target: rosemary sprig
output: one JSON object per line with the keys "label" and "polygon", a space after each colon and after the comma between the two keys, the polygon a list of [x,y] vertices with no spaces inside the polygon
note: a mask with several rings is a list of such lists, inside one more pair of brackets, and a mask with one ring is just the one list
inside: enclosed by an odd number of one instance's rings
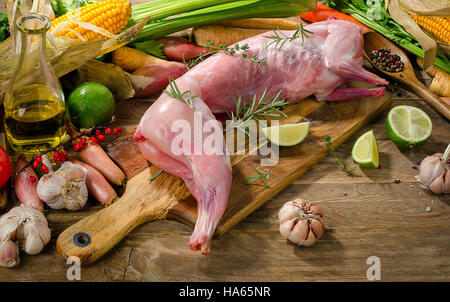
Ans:
{"label": "rosemary sprig", "polygon": [[[170,87],[169,91],[165,90],[163,92],[169,96],[178,100],[188,105],[193,109],[195,110],[194,105],[192,100],[198,96],[192,96],[191,94],[191,90],[188,90],[182,93],[180,91],[173,78],[169,76],[169,87]],[[187,94],[187,98],[183,97]]]}
{"label": "rosemary sprig", "polygon": [[256,94],[254,96],[252,101],[242,101],[242,97],[235,98],[236,113],[232,112],[226,112],[231,121],[227,125],[227,130],[234,128],[244,132],[249,135],[249,131],[246,127],[247,123],[252,119],[258,120],[263,117],[286,118],[287,116],[281,109],[289,103],[284,99],[280,100],[278,99],[282,91],[281,89],[276,96],[272,100],[268,102],[269,97],[266,97],[267,87],[258,101]]}
{"label": "rosemary sprig", "polygon": [[258,180],[263,180],[264,185],[265,189],[267,186],[267,182],[271,174],[271,173],[270,169],[264,169],[267,171],[263,171],[257,168],[258,167],[253,167],[253,168],[257,173],[257,175],[253,175],[247,176],[246,177],[250,179],[250,180],[245,183],[247,185],[252,183]]}
{"label": "rosemary sprig", "polygon": [[275,49],[279,49],[278,50],[282,48],[286,42],[291,42],[295,40],[300,37],[301,37],[301,45],[305,44],[304,43],[304,39],[306,38],[310,38],[311,36],[310,35],[314,33],[304,28],[302,23],[300,23],[300,27],[296,30],[292,36],[288,36],[278,29],[278,33],[275,29],[274,31],[274,35],[267,36],[263,36],[266,38],[271,39],[273,40],[266,46],[267,49],[270,45],[275,44]]}
{"label": "rosemary sprig", "polygon": [[346,176],[354,177],[355,175],[355,173],[356,167],[350,168],[341,160],[337,157],[336,152],[337,151],[333,148],[331,148],[332,146],[331,138],[328,134],[324,139],[325,143],[326,141],[326,146],[330,149],[329,152],[330,155],[334,156],[336,163],[342,171],[346,173],[348,175]]}
{"label": "rosemary sprig", "polygon": [[[204,48],[210,51],[206,54],[197,53],[200,55],[195,59],[190,60],[188,64],[191,67],[195,65],[199,62],[216,53],[222,51],[232,56],[236,55],[238,51],[241,51],[240,55],[244,58],[248,58],[248,51],[250,48],[247,44],[241,45],[237,43],[232,47],[228,47],[228,45],[223,44],[219,44],[214,48],[214,41],[207,41]],[[257,58],[259,56],[255,55],[250,58],[251,61],[260,65],[262,68],[266,63],[265,59]]]}

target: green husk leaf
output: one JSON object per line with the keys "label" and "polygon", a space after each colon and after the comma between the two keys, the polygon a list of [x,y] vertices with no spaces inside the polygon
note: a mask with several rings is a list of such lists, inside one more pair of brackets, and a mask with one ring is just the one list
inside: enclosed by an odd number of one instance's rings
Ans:
{"label": "green husk leaf", "polygon": [[139,42],[135,43],[131,43],[131,46],[137,49],[145,52],[156,57],[167,60],[167,58],[164,54],[163,51],[163,47],[164,45],[153,40],[149,40],[147,41]]}

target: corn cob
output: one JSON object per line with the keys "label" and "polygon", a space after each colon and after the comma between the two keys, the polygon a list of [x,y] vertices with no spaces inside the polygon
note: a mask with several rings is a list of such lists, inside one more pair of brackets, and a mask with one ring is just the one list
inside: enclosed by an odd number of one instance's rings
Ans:
{"label": "corn cob", "polygon": [[[79,8],[61,16],[52,21],[52,30],[59,24],[66,21],[72,21],[86,22],[104,29],[116,35],[127,23],[131,15],[131,8],[130,3],[125,0],[106,0],[104,1],[95,2]],[[97,38],[105,39],[104,35],[82,27],[74,23],[70,23],[65,26],[79,33],[84,39],[88,40],[99,39]],[[77,35],[68,30],[61,30],[55,35],[76,39]]]}
{"label": "corn cob", "polygon": [[411,17],[418,25],[440,41],[447,44],[450,44],[450,17],[432,17],[422,16],[411,14]]}

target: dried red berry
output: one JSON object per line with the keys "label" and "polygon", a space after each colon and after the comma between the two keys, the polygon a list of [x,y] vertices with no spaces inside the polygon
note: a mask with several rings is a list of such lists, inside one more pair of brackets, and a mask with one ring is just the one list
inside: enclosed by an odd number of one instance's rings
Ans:
{"label": "dried red berry", "polygon": [[36,177],[31,175],[29,178],[32,183],[36,182],[37,181]]}
{"label": "dried red berry", "polygon": [[100,130],[96,130],[95,134],[97,135],[97,136],[101,134],[101,131]]}
{"label": "dried red berry", "polygon": [[93,143],[97,143],[98,141],[96,137],[93,136],[90,138]]}
{"label": "dried red berry", "polygon": [[86,144],[87,142],[86,138],[82,138],[81,142],[82,144]]}
{"label": "dried red berry", "polygon": [[73,149],[75,152],[79,151],[78,143],[77,145],[76,143],[73,147]]}
{"label": "dried red berry", "polygon": [[67,157],[68,156],[68,152],[63,152],[62,155],[63,157]]}
{"label": "dried red berry", "polygon": [[42,163],[41,168],[46,175],[49,171],[48,168],[44,163],[43,165]]}
{"label": "dried red berry", "polygon": [[99,141],[100,140],[102,142],[106,140],[104,136],[100,134],[101,135],[97,135]]}
{"label": "dried red berry", "polygon": [[33,165],[34,168],[37,168],[39,163],[36,161],[38,160],[34,160],[32,165]]}
{"label": "dried red berry", "polygon": [[107,128],[105,131],[105,135],[110,135],[112,132],[111,128]]}
{"label": "dried red berry", "polygon": [[120,133],[122,132],[122,129],[119,125],[117,128]]}
{"label": "dried red berry", "polygon": [[36,160],[38,163],[42,162],[42,157],[41,156],[37,156],[36,159]]}
{"label": "dried red berry", "polygon": [[117,135],[119,132],[117,128],[116,127],[113,131],[114,135]]}

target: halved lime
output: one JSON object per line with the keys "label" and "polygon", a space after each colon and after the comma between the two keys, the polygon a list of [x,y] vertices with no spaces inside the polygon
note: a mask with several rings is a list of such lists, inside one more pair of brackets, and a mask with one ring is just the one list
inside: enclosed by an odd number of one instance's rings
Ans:
{"label": "halved lime", "polygon": [[418,108],[412,106],[400,105],[391,109],[386,119],[386,131],[391,140],[402,150],[407,150],[424,144],[428,140],[431,135],[432,129],[432,122],[429,116],[425,112]]}
{"label": "halved lime", "polygon": [[262,132],[267,139],[273,143],[280,146],[292,146],[298,144],[304,140],[309,132],[310,122],[303,122],[305,123],[287,124],[278,126],[274,126],[268,127],[261,129]]}
{"label": "halved lime", "polygon": [[377,143],[372,130],[370,130],[359,137],[356,141],[353,147],[352,152],[352,157],[354,161],[362,167],[369,168],[378,168],[379,164],[379,155],[378,150]]}

